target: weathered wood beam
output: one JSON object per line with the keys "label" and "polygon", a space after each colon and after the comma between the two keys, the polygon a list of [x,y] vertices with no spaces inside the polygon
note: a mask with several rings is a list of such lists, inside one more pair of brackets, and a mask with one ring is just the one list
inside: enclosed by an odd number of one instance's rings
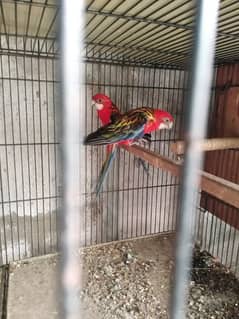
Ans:
{"label": "weathered wood beam", "polygon": [[[219,199],[239,209],[239,185],[236,184],[224,179],[203,171],[200,172],[201,178],[200,185],[200,189]],[[153,166],[168,171],[175,176],[180,177],[182,165],[166,157],[160,155],[149,150],[147,150],[139,146],[120,146],[124,149],[128,151],[138,157],[148,162]]]}
{"label": "weathered wood beam", "polygon": [[[232,149],[239,148],[239,138],[210,138],[212,139],[207,139],[196,142],[196,144],[198,148],[198,150],[205,151],[223,150],[228,149]],[[184,154],[185,150],[185,142],[183,141],[178,141],[176,142],[171,144],[170,147],[171,151],[175,154],[180,155]]]}

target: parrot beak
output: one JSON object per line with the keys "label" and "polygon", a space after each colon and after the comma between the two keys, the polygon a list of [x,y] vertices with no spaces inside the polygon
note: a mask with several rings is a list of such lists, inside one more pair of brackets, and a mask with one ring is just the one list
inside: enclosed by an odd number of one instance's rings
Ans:
{"label": "parrot beak", "polygon": [[172,121],[168,123],[168,129],[172,129],[173,125],[173,122]]}
{"label": "parrot beak", "polygon": [[96,103],[93,99],[92,101],[92,106],[95,107],[96,107],[96,109],[100,111],[101,110],[105,107],[104,106],[103,104]]}
{"label": "parrot beak", "polygon": [[160,123],[158,128],[159,130],[164,129],[172,129],[173,125],[173,122],[171,121],[167,121],[169,122],[162,122]]}

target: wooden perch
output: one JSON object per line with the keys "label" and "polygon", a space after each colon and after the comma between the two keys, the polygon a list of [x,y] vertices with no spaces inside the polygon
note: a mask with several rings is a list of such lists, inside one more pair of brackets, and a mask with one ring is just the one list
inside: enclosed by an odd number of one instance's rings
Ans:
{"label": "wooden perch", "polygon": [[[205,151],[209,151],[239,148],[239,138],[214,138],[210,139],[206,139],[201,141],[196,142],[196,143],[198,150]],[[178,141],[170,145],[170,147],[172,152],[177,155],[181,155],[184,154],[185,150],[185,142],[183,141]]]}
{"label": "wooden perch", "polygon": [[[201,178],[200,185],[200,189],[219,199],[239,209],[239,185],[236,184],[229,181],[206,172],[200,171]],[[128,151],[138,157],[148,162],[155,167],[163,169],[168,171],[175,176],[180,177],[182,165],[176,162],[165,157],[143,148],[139,146],[120,146],[124,149]]]}

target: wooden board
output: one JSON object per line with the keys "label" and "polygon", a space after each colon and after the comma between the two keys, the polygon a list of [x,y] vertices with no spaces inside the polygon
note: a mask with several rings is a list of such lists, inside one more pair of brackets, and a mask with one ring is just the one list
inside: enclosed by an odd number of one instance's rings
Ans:
{"label": "wooden board", "polygon": [[[226,180],[206,172],[199,171],[200,179],[199,187],[206,192],[211,195],[222,201],[239,209],[239,186]],[[182,165],[166,157],[151,151],[143,148],[139,146],[129,146],[123,145],[120,147],[148,162],[155,167],[160,168],[169,172],[174,176],[181,177],[181,171]]]}
{"label": "wooden board", "polygon": [[233,87],[229,88],[226,96],[226,100],[225,111],[226,109],[225,116],[224,137],[239,137],[239,86],[237,87]]}
{"label": "wooden board", "polygon": [[[218,68],[216,83],[216,89],[214,111],[211,118],[209,132],[209,137],[213,138],[218,137],[239,137],[239,64],[223,66]],[[239,185],[239,150],[225,150],[206,153],[205,158],[205,163],[204,167],[205,171],[233,182]],[[213,197],[207,193],[202,192],[201,202],[201,206],[235,228],[239,230],[239,220],[238,216],[239,210]]]}

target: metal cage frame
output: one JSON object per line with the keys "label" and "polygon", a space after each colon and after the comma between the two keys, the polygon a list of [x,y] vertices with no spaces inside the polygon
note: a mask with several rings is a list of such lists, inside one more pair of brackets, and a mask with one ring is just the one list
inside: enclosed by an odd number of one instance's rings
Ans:
{"label": "metal cage frame", "polygon": [[[185,102],[189,89],[188,77],[190,73],[192,42],[197,27],[195,2],[186,0],[160,1],[88,0],[85,7],[68,0],[62,2],[63,12],[53,0],[1,0],[0,5],[0,44],[1,62],[0,67],[3,137],[0,147],[4,152],[0,166],[0,202],[3,225],[0,240],[1,249],[0,264],[6,264],[12,260],[58,251],[60,244],[63,249],[62,277],[65,281],[62,286],[65,298],[64,310],[66,318],[75,318],[79,304],[71,304],[80,275],[73,252],[80,245],[84,246],[110,241],[175,230],[179,180],[168,173],[160,173],[151,167],[151,172],[155,179],[143,175],[141,170],[133,167],[133,156],[121,150],[108,186],[104,188],[99,201],[89,207],[93,197],[91,185],[98,173],[104,157],[104,150],[80,149],[75,158],[72,151],[71,138],[80,146],[83,135],[99,126],[92,111],[84,111],[75,123],[77,130],[71,130],[70,123],[74,122],[69,112],[79,113],[79,103],[88,105],[92,95],[100,90],[106,91],[124,111],[140,103],[151,104],[156,107],[162,102],[170,108],[173,100],[177,106],[171,109],[176,117],[177,130],[153,139],[153,149],[171,157],[167,143],[183,136],[185,107],[179,109],[178,104]],[[214,255],[218,255],[224,263],[236,273],[239,260],[239,250],[236,246],[237,230],[201,207],[197,200],[195,220],[200,226],[194,225],[195,240]],[[220,1],[218,12],[218,26],[215,49],[213,88],[207,95],[211,94],[209,124],[212,119],[216,92],[221,89],[216,82],[218,70],[225,65],[233,65],[239,61],[238,42],[239,23],[238,19],[239,1]],[[178,258],[177,284],[174,291],[172,317],[179,318],[185,295],[186,274],[184,267],[189,264],[190,249],[183,249],[191,234],[183,222],[180,228],[185,237],[179,237],[178,249],[185,259]],[[39,218],[37,206],[37,220],[35,225],[30,212],[30,220],[26,222],[26,209],[32,209],[32,202],[42,207],[43,221]],[[54,95],[63,81],[64,119]],[[75,95],[75,101],[67,94],[70,89],[69,82],[82,86],[83,81],[83,89]],[[36,122],[36,118],[28,119],[27,113],[31,109],[41,120],[33,129],[33,139],[28,133],[29,127]],[[64,232],[59,236],[58,222],[62,196],[65,215],[62,222]],[[189,200],[183,192],[182,216],[190,216]],[[48,205],[55,208],[56,214],[45,223],[45,209]],[[68,74],[66,65],[83,71],[84,79],[78,74]],[[66,121],[63,130],[63,142],[57,128],[61,118]],[[164,209],[170,215],[167,219],[164,215],[156,217],[161,205],[165,205]],[[72,222],[80,206],[84,213],[82,219]],[[141,199],[145,194],[146,206],[151,205],[149,215],[145,213]],[[31,84],[32,106],[27,102],[27,86]],[[72,270],[78,275],[69,287],[67,281]],[[64,181],[58,173],[61,169],[60,150],[63,155]],[[25,149],[28,166],[25,181],[23,164]],[[120,178],[119,161],[124,161],[123,182]],[[59,60],[63,51],[61,81],[58,74]],[[26,236],[31,238],[30,253],[27,253]],[[130,216],[131,206],[136,206],[137,217]],[[38,102],[34,102],[35,84],[39,91]],[[80,157],[85,162],[84,168],[76,166]],[[189,148],[187,162],[190,167],[190,156],[194,150]],[[47,100],[44,111],[40,106],[45,96]],[[75,182],[74,173],[85,177]],[[71,236],[77,229],[82,229],[78,237]],[[82,47],[75,45],[73,40],[82,40]],[[15,185],[15,196],[11,191],[11,179]],[[11,214],[11,205],[16,211],[16,220]],[[83,195],[76,194],[73,188],[83,190]],[[73,195],[77,198],[75,205],[69,202]],[[224,243],[216,243],[217,232]],[[11,138],[7,132],[7,122],[11,127]],[[11,250],[7,246],[7,235],[11,240]],[[76,19],[85,16],[85,25]],[[210,52],[206,50],[209,58],[207,66],[211,65]],[[112,212],[108,205],[117,202]],[[59,38],[59,17],[61,22],[61,38]],[[21,249],[20,233],[25,240]],[[27,133],[21,134],[24,124],[27,128]],[[46,227],[50,232],[50,238],[46,239]],[[215,16],[211,25],[214,31],[216,20]],[[49,125],[50,113],[53,127],[53,132]],[[18,191],[18,183],[22,184],[21,195]],[[34,197],[31,188],[32,183],[36,189]],[[213,2],[216,12],[219,0]],[[5,112],[10,103],[10,116]],[[189,186],[184,178],[183,189]],[[5,213],[10,210],[9,223]],[[8,223],[12,228],[6,236]],[[46,123],[42,127],[42,119],[45,115]],[[11,155],[13,167],[8,167]],[[40,181],[41,197],[37,190]],[[21,216],[24,221],[22,227],[19,222]],[[84,38],[79,36],[84,27]],[[20,115],[23,109],[26,114],[24,118]],[[16,102],[13,97],[16,85]],[[190,175],[187,164],[184,170]],[[156,203],[158,196],[163,204]],[[4,92],[9,92],[9,97],[4,97]],[[75,51],[69,52],[69,44]],[[156,92],[162,92],[162,100]],[[17,124],[18,138],[14,130]],[[36,159],[40,153],[40,165]],[[229,209],[225,204],[225,216]],[[18,247],[14,248],[14,236]],[[43,232],[43,238],[39,233],[40,227]],[[44,175],[44,164],[48,173]],[[72,39],[67,40],[72,31]],[[203,44],[199,40],[198,49]],[[47,132],[44,140],[44,127]],[[73,26],[69,27],[71,17]],[[79,10],[77,15],[72,9]],[[43,246],[38,245],[43,239]],[[207,1],[199,1],[203,5]],[[42,177],[38,177],[38,169]],[[32,155],[34,159],[31,168]],[[203,61],[198,57],[197,62]]]}

